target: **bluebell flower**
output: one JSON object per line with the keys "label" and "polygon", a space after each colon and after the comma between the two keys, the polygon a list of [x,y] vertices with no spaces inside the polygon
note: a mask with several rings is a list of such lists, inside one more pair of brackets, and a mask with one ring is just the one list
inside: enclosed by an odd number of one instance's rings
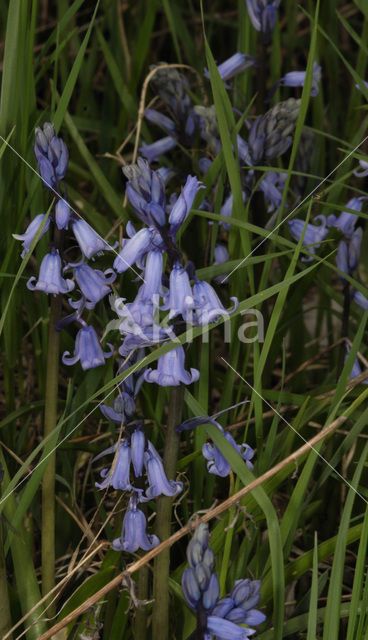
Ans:
{"label": "bluebell flower", "polygon": [[[349,263],[349,250],[347,245],[345,241],[341,240],[338,245],[337,253],[336,258],[336,265],[342,272],[346,274],[350,274]],[[340,279],[345,280],[339,273]]]}
{"label": "bluebell flower", "polygon": [[116,278],[116,274],[112,269],[108,269],[103,272],[92,268],[86,263],[83,262],[75,266],[74,271],[74,275],[82,293],[86,300],[95,304],[112,291],[110,285]]}
{"label": "bluebell flower", "polygon": [[175,122],[170,118],[164,115],[158,111],[154,109],[147,108],[145,111],[145,118],[150,122],[158,126],[169,133],[174,133],[176,129]]}
{"label": "bluebell flower", "polygon": [[216,638],[216,640],[244,640],[255,634],[255,629],[240,627],[238,625],[228,620],[216,616],[210,615],[207,619],[207,629],[208,633],[213,634]]}
{"label": "bluebell flower", "polygon": [[71,212],[69,204],[63,199],[59,199],[55,207],[55,221],[57,226],[59,230],[68,229]]}
{"label": "bluebell flower", "polygon": [[[248,68],[257,64],[255,59],[249,54],[236,53],[219,65],[217,66],[221,79],[225,82],[246,70]],[[211,77],[207,69],[204,70],[204,76],[207,78]]]}
{"label": "bluebell flower", "polygon": [[248,14],[252,24],[256,30],[263,33],[265,41],[267,42],[271,33],[272,33],[275,27],[277,16],[277,10],[280,4],[281,0],[245,0]]}
{"label": "bluebell flower", "polygon": [[72,227],[73,233],[84,256],[90,259],[96,254],[104,250],[110,249],[109,245],[97,234],[87,222],[82,219],[74,220]]}
{"label": "bluebell flower", "polygon": [[142,474],[144,462],[144,454],[145,450],[146,442],[145,436],[141,428],[141,426],[137,426],[133,432],[131,436],[131,457],[134,471],[136,478],[140,477]]}
{"label": "bluebell flower", "polygon": [[[131,449],[128,439],[123,437],[117,449],[115,447],[115,455],[113,460],[111,469],[105,468],[100,472],[103,479],[101,483],[96,482],[95,485],[101,489],[105,489],[111,485],[115,490],[129,491],[133,489],[130,480]],[[108,451],[103,451],[100,456],[105,455]]]}
{"label": "bluebell flower", "polygon": [[148,251],[144,272],[144,283],[142,286],[142,300],[147,300],[151,301],[155,297],[163,295],[162,283],[163,261],[163,255],[161,251],[157,250]]}
{"label": "bluebell flower", "polygon": [[188,215],[192,207],[194,199],[199,189],[205,187],[196,179],[198,178],[189,175],[183,188],[169,215],[170,235],[174,236]]}
{"label": "bluebell flower", "polygon": [[152,242],[153,234],[152,230],[150,228],[144,227],[123,245],[123,247],[114,261],[113,265],[114,269],[120,273],[125,271],[144,256],[150,250]]}
{"label": "bluebell flower", "polygon": [[186,270],[176,263],[173,268],[170,274],[169,290],[165,297],[162,309],[166,310],[170,309],[169,319],[176,317],[177,315],[181,315],[186,322],[191,322],[192,320],[194,305],[193,295],[188,274]]}
{"label": "bluebell flower", "polygon": [[368,298],[361,293],[361,292],[356,290],[353,295],[353,300],[360,306],[365,310],[368,308]]}
{"label": "bluebell flower", "polygon": [[217,245],[215,246],[214,255],[214,260],[213,265],[219,265],[224,263],[228,261],[229,259],[229,253],[227,248],[223,245]]}
{"label": "bluebell flower", "polygon": [[269,213],[280,207],[282,200],[282,192],[284,188],[287,173],[277,172],[268,172],[261,182],[260,181],[259,188],[264,192],[264,198],[267,209]]}
{"label": "bluebell flower", "polygon": [[[294,87],[303,87],[305,82],[306,76],[306,71],[293,71],[288,73],[280,79],[279,84],[283,86]],[[312,82],[310,95],[313,97],[317,96],[319,92],[319,85],[321,78],[321,68],[315,60],[313,64],[312,78]]]}
{"label": "bluebell flower", "polygon": [[39,127],[35,128],[35,140],[34,151],[38,162],[40,174],[47,188],[54,187],[64,178],[68,163],[69,158],[67,148],[62,139],[56,136],[53,123],[44,123],[43,130]]}
{"label": "bluebell flower", "polygon": [[68,293],[76,286],[72,280],[62,278],[61,273],[62,264],[59,252],[53,248],[50,253],[45,255],[41,263],[38,279],[35,285],[36,277],[32,276],[27,283],[27,288],[33,291],[38,290],[51,294]]}
{"label": "bluebell flower", "polygon": [[221,317],[226,317],[237,309],[238,305],[238,300],[235,296],[230,298],[234,304],[232,310],[226,310],[221,302],[212,286],[207,282],[196,279],[193,289],[195,308],[195,319],[198,324],[202,326],[206,325],[217,320]]}
{"label": "bluebell flower", "polygon": [[[40,228],[47,214],[38,214],[31,222],[27,228],[24,234],[12,234],[15,239],[23,242],[23,250],[20,257],[24,258],[26,254],[30,252],[30,246],[32,242]],[[47,231],[50,225],[50,218],[48,217],[40,234],[39,238],[41,238]]]}
{"label": "bluebell flower", "polygon": [[159,538],[155,535],[148,535],[146,532],[146,519],[144,514],[141,510],[137,508],[138,500],[138,495],[134,493],[129,502],[128,508],[125,514],[122,527],[121,537],[113,541],[112,548],[116,551],[124,551],[132,553],[136,551],[140,548],[146,551],[150,550],[159,544]]}
{"label": "bluebell flower", "polygon": [[[220,210],[220,215],[224,217],[231,218],[232,214],[233,204],[233,196],[232,191],[229,196],[225,199],[225,201]],[[222,226],[226,232],[230,230],[230,224],[222,221],[218,224]]]}
{"label": "bluebell flower", "polygon": [[359,226],[353,233],[350,240],[349,244],[348,255],[348,262],[349,270],[352,274],[357,267],[360,258],[363,233],[363,229]]}
{"label": "bluebell flower", "polygon": [[171,386],[179,386],[181,383],[189,385],[199,379],[199,370],[192,368],[190,369],[190,373],[184,369],[184,364],[185,356],[183,347],[179,345],[179,347],[172,349],[158,358],[158,362],[157,369],[147,368],[144,378],[147,382],[154,383],[164,387]]}
{"label": "bluebell flower", "polygon": [[359,169],[355,169],[353,172],[355,176],[360,177],[364,177],[368,175],[368,162],[364,160],[359,160],[360,170]]}
{"label": "bluebell flower", "polygon": [[[321,225],[317,226],[310,223],[306,224],[303,220],[298,219],[294,219],[288,222],[290,232],[293,238],[298,242],[303,232],[306,225],[306,228],[303,240],[303,246],[308,246],[308,250],[309,252],[314,254],[316,249],[320,248],[320,242],[324,239],[328,232],[328,230],[325,216],[321,215],[316,216],[315,220],[321,220]],[[309,258],[304,258],[305,261],[309,261],[313,259],[311,255]]]}
{"label": "bluebell flower", "polygon": [[108,358],[112,356],[114,350],[112,345],[108,344],[110,350],[106,352],[103,351],[101,347],[96,333],[93,327],[83,324],[76,337],[74,355],[71,357],[69,352],[65,351],[62,357],[62,362],[67,365],[75,365],[79,360],[83,370],[86,370],[100,366],[105,364],[105,358]]}
{"label": "bluebell flower", "polygon": [[[350,211],[344,211],[337,217],[333,214],[329,215],[327,219],[327,226],[332,227],[336,227],[343,233],[346,238],[351,238],[354,232],[355,226],[358,220],[358,216]],[[363,200],[368,199],[364,196],[359,197],[354,197],[350,199],[346,205],[347,208],[360,212],[362,208]]]}
{"label": "bluebell flower", "polygon": [[[119,327],[120,332],[135,337],[135,346],[139,346],[141,343],[154,344],[168,337],[170,330],[163,327],[158,324],[158,296],[153,295],[150,300],[144,297],[144,285],[142,285],[138,291],[136,298],[133,302],[124,304],[124,299],[121,298],[115,301],[115,307],[118,314],[123,320]],[[126,353],[119,350],[122,356],[128,355],[130,349]],[[132,343],[129,348],[133,348]]]}
{"label": "bluebell flower", "polygon": [[257,165],[266,163],[282,155],[290,146],[292,142],[292,135],[294,131],[300,107],[301,101],[290,98],[286,101],[278,103],[263,115],[257,118],[253,123],[250,130],[248,140],[249,153],[252,165]]}
{"label": "bluebell flower", "polygon": [[148,161],[150,163],[158,159],[160,155],[165,155],[169,151],[176,147],[178,141],[172,136],[167,136],[149,144],[143,143],[139,150],[141,153]]}
{"label": "bluebell flower", "polygon": [[100,410],[107,419],[117,424],[121,425],[124,420],[124,401],[121,394],[115,398],[113,403],[113,407],[106,405],[100,405]]}
{"label": "bluebell flower", "polygon": [[[206,442],[202,447],[202,453],[207,462],[207,469],[209,473],[217,475],[221,477],[226,477],[232,469],[231,466],[216,445],[212,445]],[[253,470],[253,465],[250,461],[254,455],[254,451],[250,446],[245,443],[241,445],[237,445],[231,434],[227,432],[223,432],[224,436],[232,446],[243,459],[250,470]],[[219,423],[217,426],[220,427]]]}
{"label": "bluebell flower", "polygon": [[169,480],[168,479],[165,473],[162,461],[158,453],[152,443],[148,440],[147,447],[144,453],[144,462],[147,474],[149,487],[146,491],[146,498],[151,499],[163,495],[173,497],[182,491],[183,483],[179,481]]}
{"label": "bluebell flower", "polygon": [[[353,365],[350,376],[350,380],[361,374],[362,372],[359,362],[358,358],[356,358],[353,364]],[[347,360],[351,349],[349,345],[345,342],[345,346],[347,352],[345,356],[344,362],[345,364]],[[361,382],[364,384],[368,384],[368,378],[364,380]]]}

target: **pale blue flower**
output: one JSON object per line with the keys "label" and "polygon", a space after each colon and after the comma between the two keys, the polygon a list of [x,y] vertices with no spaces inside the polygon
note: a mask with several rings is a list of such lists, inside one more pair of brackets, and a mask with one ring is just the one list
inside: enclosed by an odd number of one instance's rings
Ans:
{"label": "pale blue flower", "polygon": [[147,447],[144,453],[144,462],[147,474],[149,487],[146,491],[146,498],[151,499],[163,495],[173,497],[182,491],[183,483],[178,481],[168,480],[168,479],[165,473],[162,461],[158,453],[152,443],[148,440]]}
{"label": "pale blue flower", "polygon": [[109,245],[97,234],[87,222],[82,219],[74,220],[72,227],[73,233],[84,256],[90,259],[96,254],[104,250],[110,249]]}
{"label": "pale blue flower", "polygon": [[[316,249],[320,248],[320,244],[327,234],[328,230],[325,216],[320,215],[315,217],[315,220],[321,220],[321,225],[317,226],[310,223],[306,224],[303,220],[298,219],[294,219],[288,222],[290,232],[293,238],[298,242],[302,235],[305,227],[306,226],[302,244],[308,247],[308,251],[314,254]],[[305,261],[309,261],[313,259],[311,255],[309,258],[304,258]]]}
{"label": "pale blue flower", "polygon": [[38,279],[35,285],[36,276],[33,276],[27,281],[27,288],[33,291],[38,290],[55,295],[61,293],[68,293],[76,286],[72,280],[62,278],[61,273],[62,264],[59,252],[53,248],[50,253],[45,255],[41,263]]}
{"label": "pale blue flower", "polygon": [[188,215],[192,207],[194,199],[199,189],[205,187],[196,179],[198,178],[189,175],[183,188],[169,215],[170,235],[174,236]]}
{"label": "pale blue flower", "polygon": [[167,136],[156,141],[150,144],[143,143],[139,150],[141,153],[148,161],[150,163],[158,159],[160,155],[165,155],[169,151],[176,147],[177,141],[173,136]]}
{"label": "pale blue flower", "polygon": [[[30,250],[30,246],[32,242],[40,228],[47,214],[38,214],[31,222],[27,228],[24,234],[12,234],[15,239],[23,242],[23,250],[21,254],[22,260],[26,255]],[[39,237],[40,238],[46,233],[50,225],[50,218],[47,218],[41,233]]]}
{"label": "pale blue flower", "polygon": [[203,326],[215,321],[222,317],[226,317],[237,309],[238,305],[238,300],[235,296],[230,298],[234,304],[232,310],[226,310],[219,299],[214,289],[209,283],[202,281],[196,279],[193,289],[195,308],[195,317],[196,323]]}
{"label": "pale blue flower", "polygon": [[355,169],[353,172],[355,176],[360,177],[364,177],[368,175],[368,162],[364,160],[359,160],[360,170],[359,169]]}
{"label": "pale blue flower", "polygon": [[[130,479],[131,448],[127,438],[122,438],[117,451],[115,454],[111,469],[105,468],[100,472],[103,479],[100,483],[96,482],[95,484],[98,488],[103,489],[111,486],[116,490],[129,491],[133,489]],[[100,456],[107,453],[105,450]]]}
{"label": "pale blue flower", "polygon": [[[354,232],[355,226],[358,220],[358,216],[350,211],[344,211],[337,217],[333,214],[329,215],[327,219],[327,226],[332,227],[336,227],[344,234],[346,238],[351,238]],[[360,212],[362,208],[363,200],[368,199],[364,196],[359,197],[354,197],[350,199],[346,205],[347,208]]]}
{"label": "pale blue flower", "polygon": [[217,616],[210,615],[207,619],[207,631],[215,636],[217,640],[245,640],[255,633],[255,629],[241,627],[234,623],[226,619],[221,618]]}
{"label": "pale blue flower", "polygon": [[248,14],[252,24],[257,31],[261,31],[266,37],[267,42],[270,33],[272,33],[275,27],[277,16],[277,10],[280,4],[281,0],[245,0]]}
{"label": "pale blue flower", "polygon": [[181,315],[185,321],[191,322],[192,320],[194,305],[194,300],[189,278],[187,271],[178,264],[175,264],[170,274],[169,290],[165,297],[164,304],[162,308],[164,310],[170,309],[169,318],[170,320],[178,315]]}
{"label": "pale blue flower", "polygon": [[112,345],[108,344],[110,350],[106,352],[103,351],[101,347],[96,333],[93,327],[84,324],[77,334],[75,345],[74,355],[70,357],[70,352],[65,351],[62,357],[62,362],[67,365],[75,365],[79,360],[83,370],[86,370],[100,366],[105,364],[105,358],[108,358],[112,356],[114,350]]}
{"label": "pale blue flower", "polygon": [[[286,74],[278,83],[283,86],[294,87],[303,87],[305,82],[306,76],[306,71],[293,71]],[[311,90],[310,95],[313,97],[317,96],[319,92],[319,84],[321,80],[321,68],[315,60],[313,64],[312,79]]]}
{"label": "pale blue flower", "polygon": [[136,551],[140,548],[146,551],[150,550],[159,544],[159,538],[155,535],[148,535],[146,532],[146,519],[144,514],[141,510],[137,508],[138,498],[135,492],[129,502],[128,508],[125,514],[120,538],[114,540],[111,547],[116,551],[123,551],[132,553]]}
{"label": "pale blue flower", "polygon": [[111,287],[109,286],[116,278],[116,274],[112,269],[108,269],[103,272],[92,268],[87,264],[82,262],[74,268],[74,276],[82,293],[86,300],[95,304],[111,292]]}
{"label": "pale blue flower", "polygon": [[57,226],[59,230],[68,229],[71,212],[69,204],[63,199],[59,199],[55,207],[55,221]]}
{"label": "pale blue flower", "polygon": [[190,369],[190,373],[184,369],[184,364],[185,356],[183,347],[179,346],[171,350],[159,357],[158,362],[157,369],[155,370],[148,368],[145,373],[144,377],[147,382],[154,383],[164,387],[171,386],[179,386],[180,383],[187,384],[191,384],[199,379],[199,370],[192,368]]}
{"label": "pale blue flower", "polygon": [[[217,66],[221,79],[225,82],[246,70],[248,68],[257,64],[255,59],[251,55],[238,52],[234,54],[229,58],[219,65]],[[209,72],[206,68],[204,71],[204,76],[209,79],[210,76]]]}
{"label": "pale blue flower", "polygon": [[113,265],[114,269],[120,273],[125,271],[144,256],[150,250],[152,242],[153,234],[152,230],[148,227],[143,228],[130,239],[125,242],[123,247],[114,261]]}

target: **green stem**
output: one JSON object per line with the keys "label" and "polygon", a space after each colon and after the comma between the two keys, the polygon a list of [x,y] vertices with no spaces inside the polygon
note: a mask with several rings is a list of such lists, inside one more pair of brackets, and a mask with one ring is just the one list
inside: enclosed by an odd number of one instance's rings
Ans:
{"label": "green stem", "polygon": [[[344,301],[343,309],[342,326],[341,334],[343,338],[348,337],[349,326],[350,304],[350,290],[349,283],[345,281],[343,289]],[[337,376],[338,380],[344,367],[344,363],[346,352],[346,346],[344,340],[340,346],[338,359]]]}
{"label": "green stem", "polygon": [[[49,456],[49,461],[43,477],[42,490],[42,595],[48,594],[55,585],[55,452]],[[56,428],[57,416],[59,360],[59,352],[60,334],[55,328],[61,313],[61,295],[52,297],[50,308],[50,318],[46,376],[45,408],[44,419],[44,436],[45,438]],[[54,614],[54,607],[52,606],[47,610],[50,617]]]}
{"label": "green stem", "polygon": [[[154,598],[152,622],[152,640],[168,640],[169,636],[169,591],[168,587],[170,563],[170,549],[165,549],[156,557],[154,565],[154,579],[153,592]],[[182,413],[184,397],[184,385],[171,388],[171,393],[163,460],[165,471],[169,479],[175,476],[180,437],[175,429],[180,424]],[[162,542],[170,536],[171,526],[172,497],[161,496],[157,501],[156,533]]]}
{"label": "green stem", "polygon": [[[134,636],[135,640],[145,640],[147,628],[147,617],[148,613],[146,604],[136,609],[134,624]],[[144,601],[148,599],[148,585],[149,571],[147,566],[143,566],[138,570],[137,589],[137,598]]]}
{"label": "green stem", "polygon": [[[11,627],[11,616],[10,612],[8,591],[6,571],[5,560],[3,551],[3,547],[2,524],[0,519],[0,638],[4,637]],[[9,640],[12,640],[12,636],[9,636]]]}
{"label": "green stem", "polygon": [[[21,609],[23,616],[27,613],[39,602],[41,598],[37,579],[32,557],[32,550],[29,544],[28,535],[25,529],[24,522],[22,523],[12,537],[11,546],[11,552],[13,561],[15,580]],[[42,634],[46,632],[46,626],[44,620],[44,607],[41,606],[34,609],[31,614],[27,616],[26,627],[30,629],[26,633],[27,640],[37,640]],[[12,523],[17,507],[14,493],[10,493],[4,504],[3,512],[8,521]],[[4,469],[4,487],[6,488],[9,483],[10,479],[5,460],[0,447],[0,460]]]}

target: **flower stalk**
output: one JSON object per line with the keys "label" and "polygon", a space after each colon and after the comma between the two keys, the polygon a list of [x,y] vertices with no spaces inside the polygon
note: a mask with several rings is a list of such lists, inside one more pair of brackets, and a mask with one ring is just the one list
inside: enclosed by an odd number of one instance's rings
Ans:
{"label": "flower stalk", "polygon": [[[168,586],[170,565],[170,549],[168,548],[160,553],[155,560],[154,567],[154,579],[153,592],[154,598],[152,622],[152,640],[168,640],[169,636],[169,590]],[[168,419],[163,461],[166,474],[170,478],[175,476],[180,437],[176,430],[181,421],[184,397],[184,385],[171,388],[170,402],[168,414]],[[172,501],[172,497],[161,496],[157,501],[156,533],[161,542],[170,537]]]}

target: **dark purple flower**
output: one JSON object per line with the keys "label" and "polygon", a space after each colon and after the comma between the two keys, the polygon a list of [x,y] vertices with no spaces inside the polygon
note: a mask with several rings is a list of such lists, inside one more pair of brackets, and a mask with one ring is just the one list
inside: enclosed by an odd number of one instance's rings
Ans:
{"label": "dark purple flower", "polygon": [[177,386],[181,383],[186,384],[191,384],[199,379],[199,371],[193,368],[190,369],[190,373],[184,369],[184,364],[185,356],[183,347],[179,345],[179,347],[172,349],[158,358],[158,365],[156,370],[149,368],[146,371],[144,377],[147,382],[153,382],[161,386]]}
{"label": "dark purple flower", "polygon": [[[23,250],[21,256],[23,259],[30,250],[30,246],[32,242],[40,228],[47,214],[38,214],[31,222],[27,228],[24,234],[12,234],[15,239],[23,242]],[[40,234],[39,239],[46,233],[50,225],[50,219],[48,217]]]}
{"label": "dark purple flower", "polygon": [[27,283],[27,287],[31,290],[40,290],[50,294],[69,293],[75,286],[73,281],[68,279],[63,279],[61,275],[61,259],[57,250],[52,248],[51,253],[45,255],[40,266],[40,271],[37,283],[35,285],[36,277],[32,276]]}
{"label": "dark purple flower", "polygon": [[155,535],[147,535],[146,530],[146,519],[144,514],[137,506],[138,499],[136,494],[134,493],[129,502],[128,508],[125,514],[122,527],[121,537],[113,541],[112,548],[116,551],[124,551],[132,553],[136,551],[140,548],[147,551],[153,548],[159,544],[159,538]]}
{"label": "dark purple flower", "polygon": [[113,346],[108,344],[110,351],[104,353],[98,340],[97,334],[92,326],[85,325],[77,332],[74,354],[72,357],[69,352],[65,351],[62,357],[62,362],[67,365],[74,365],[79,360],[83,370],[94,368],[105,364],[105,358],[111,357],[113,354]]}

